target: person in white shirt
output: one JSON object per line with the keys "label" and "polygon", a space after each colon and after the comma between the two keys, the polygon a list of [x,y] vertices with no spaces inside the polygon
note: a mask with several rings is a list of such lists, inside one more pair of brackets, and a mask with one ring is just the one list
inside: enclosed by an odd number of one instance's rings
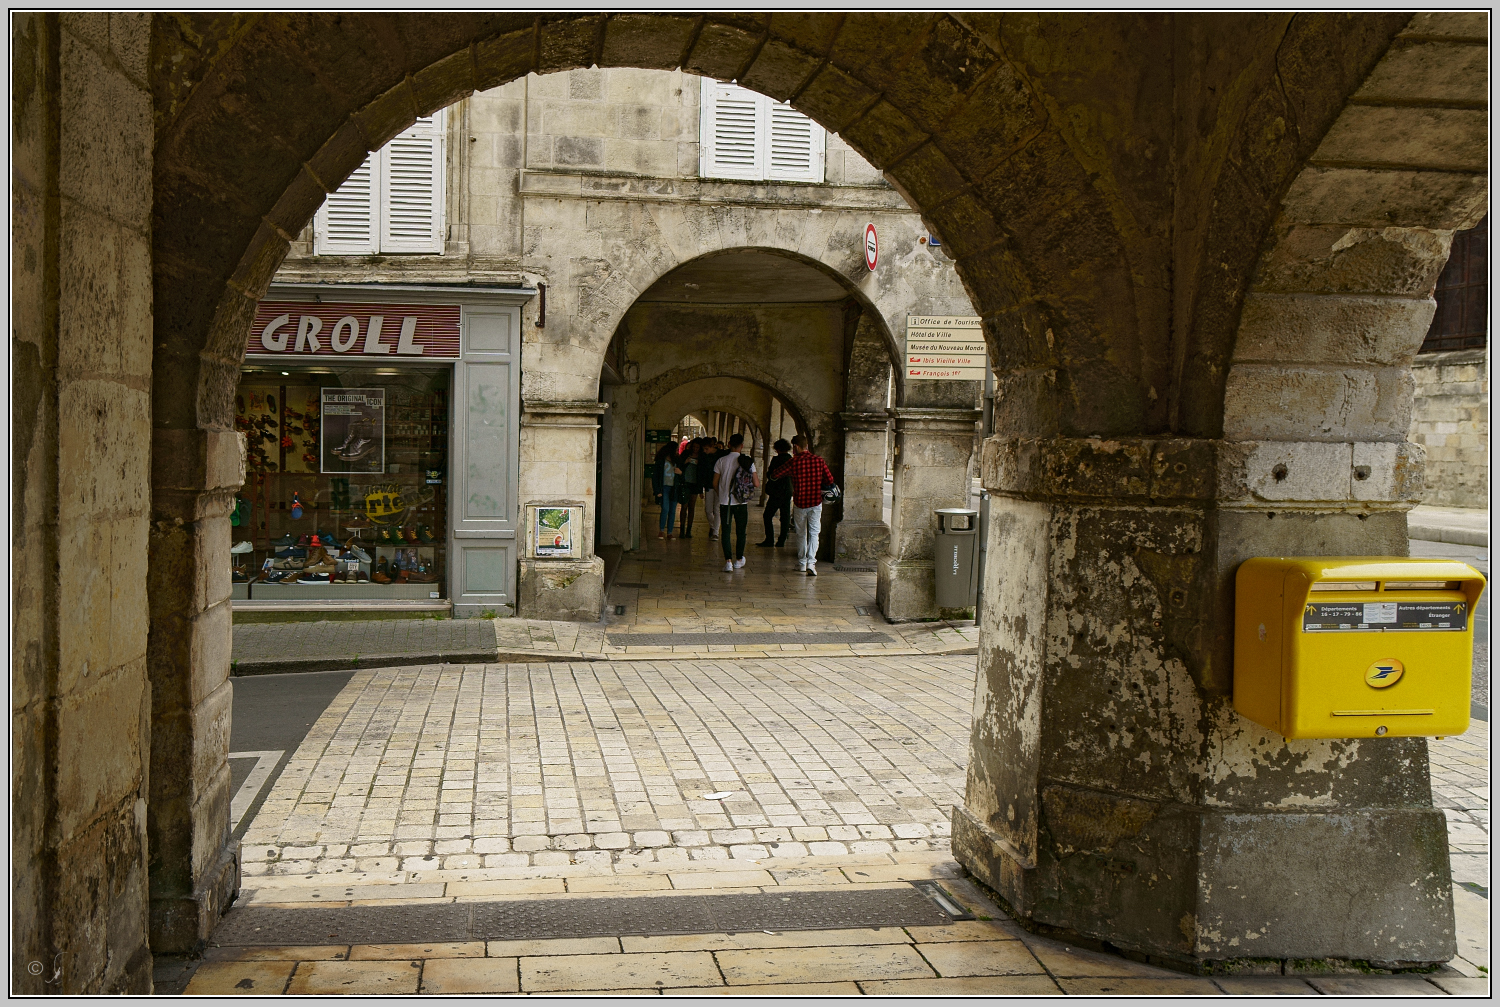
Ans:
{"label": "person in white shirt", "polygon": [[[729,440],[729,453],[717,461],[714,468],[713,491],[720,515],[721,541],[725,561],[724,572],[730,572],[745,565],[745,549],[748,520],[748,504],[759,484],[759,478],[751,457],[742,453],[743,435],[736,433]],[[735,545],[731,549],[731,521],[735,530]]]}

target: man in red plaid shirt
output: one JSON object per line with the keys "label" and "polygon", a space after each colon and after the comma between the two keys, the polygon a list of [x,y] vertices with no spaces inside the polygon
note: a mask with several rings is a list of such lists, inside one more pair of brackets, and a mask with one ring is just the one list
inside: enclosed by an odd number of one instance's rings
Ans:
{"label": "man in red plaid shirt", "polygon": [[816,563],[820,533],[824,488],[835,484],[832,475],[824,460],[809,450],[807,436],[799,434],[792,441],[794,455],[791,472],[793,487],[793,520],[798,549],[798,570],[810,576],[817,576]]}

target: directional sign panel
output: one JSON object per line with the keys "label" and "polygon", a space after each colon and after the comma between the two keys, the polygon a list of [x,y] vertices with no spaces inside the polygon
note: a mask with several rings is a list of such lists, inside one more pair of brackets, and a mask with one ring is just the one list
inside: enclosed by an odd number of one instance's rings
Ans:
{"label": "directional sign panel", "polygon": [[904,356],[907,379],[963,381],[983,381],[987,367],[986,346],[979,317],[966,316],[927,316],[909,315]]}

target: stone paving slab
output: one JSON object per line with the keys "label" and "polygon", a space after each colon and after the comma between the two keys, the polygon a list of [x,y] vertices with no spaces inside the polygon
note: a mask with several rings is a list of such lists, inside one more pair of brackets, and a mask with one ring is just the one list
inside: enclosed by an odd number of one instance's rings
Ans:
{"label": "stone paving slab", "polygon": [[946,850],[949,813],[963,786],[974,669],[973,658],[871,658],[862,660],[606,662],[360,670],[312,727],[245,833],[245,876],[398,872],[410,878],[438,867],[464,869],[663,863]]}
{"label": "stone paving slab", "polygon": [[576,995],[905,995],[909,996],[998,995],[1486,995],[1488,982],[1464,977],[1446,969],[1430,975],[1396,975],[1203,977],[1186,975],[1115,956],[1087,952],[1023,930],[968,881],[954,880],[944,885],[978,919],[946,925],[689,934],[673,936],[430,942],[414,944],[350,944],[246,947],[210,946],[202,959],[170,973],[160,969],[156,993],[275,995],[305,993],[551,993]]}

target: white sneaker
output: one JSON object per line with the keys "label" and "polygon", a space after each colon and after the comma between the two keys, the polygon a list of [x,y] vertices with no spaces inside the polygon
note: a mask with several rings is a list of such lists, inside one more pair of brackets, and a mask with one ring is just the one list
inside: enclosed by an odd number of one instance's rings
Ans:
{"label": "white sneaker", "polygon": [[734,563],[726,561],[723,568],[723,572],[732,572],[735,567]]}
{"label": "white sneaker", "polygon": [[741,557],[735,561],[733,565],[735,569],[743,568],[746,562],[745,558]]}
{"label": "white sneaker", "polygon": [[808,576],[814,576],[814,577],[818,575],[815,566],[809,566],[806,572]]}
{"label": "white sneaker", "polygon": [[253,547],[251,542],[247,540],[236,543],[231,547],[230,554],[241,555],[253,552]]}
{"label": "white sneaker", "polygon": [[801,565],[796,569],[800,573],[806,573],[806,567]]}

